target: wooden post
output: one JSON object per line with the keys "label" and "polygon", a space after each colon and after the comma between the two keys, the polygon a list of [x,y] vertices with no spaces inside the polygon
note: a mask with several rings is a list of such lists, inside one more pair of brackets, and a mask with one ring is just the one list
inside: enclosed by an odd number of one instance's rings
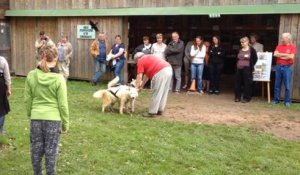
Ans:
{"label": "wooden post", "polygon": [[270,88],[270,81],[267,82],[267,87],[268,99],[268,103],[272,102],[271,101]]}
{"label": "wooden post", "polygon": [[266,97],[265,96],[265,95],[264,91],[265,93],[264,87],[265,87],[264,83],[267,83],[267,93],[268,103],[272,102],[271,101],[270,86],[270,81],[264,81],[260,82],[262,83],[262,98]]}
{"label": "wooden post", "polygon": [[262,88],[262,96],[264,99],[265,95],[265,89],[264,82],[261,82]]}

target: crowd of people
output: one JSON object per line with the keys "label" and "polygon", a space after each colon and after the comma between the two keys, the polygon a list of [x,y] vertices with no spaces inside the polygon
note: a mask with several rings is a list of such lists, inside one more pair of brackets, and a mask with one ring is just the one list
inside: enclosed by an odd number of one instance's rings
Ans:
{"label": "crowd of people", "polygon": [[[164,36],[160,33],[156,35],[156,43],[150,44],[148,35],[143,37],[143,43],[134,49],[134,54],[141,52],[147,55],[154,55],[167,61],[172,67],[173,73],[173,77],[170,84],[170,91],[174,91],[178,95],[182,89],[190,91],[195,91],[201,94],[205,92],[212,94],[220,94],[220,79],[225,60],[225,51],[222,47],[220,37],[215,35],[211,38],[211,42],[204,40],[202,36],[197,36],[186,44],[181,40],[178,32],[171,33],[172,41],[166,45],[162,42]],[[247,65],[239,65],[247,62],[248,58],[242,60],[243,58],[239,59],[237,66],[236,91],[236,97],[235,101],[240,101],[242,88],[246,93],[244,102],[251,100],[248,94],[249,93],[251,94],[251,87],[249,92],[249,88],[245,90],[241,86],[251,86],[251,81],[243,81],[252,79],[252,72],[246,76],[242,76],[241,71],[245,69],[245,67],[250,67],[248,71],[252,71],[257,58],[253,56],[256,55],[256,50],[260,52],[263,51],[263,45],[257,42],[257,36],[254,34],[250,36],[252,43],[250,44],[248,37],[243,37],[241,43],[241,53],[244,49],[245,52],[252,51],[251,64]],[[181,81],[182,77],[184,78],[184,82]],[[184,70],[184,74],[182,74],[182,70]],[[241,54],[239,53],[238,58]]]}
{"label": "crowd of people", "polygon": [[[141,52],[147,55],[153,55],[167,61],[172,66],[173,77],[171,80],[169,90],[179,94],[182,89],[190,91],[195,91],[201,94],[205,93],[212,94],[220,94],[220,79],[224,65],[226,60],[225,55],[225,51],[223,47],[219,36],[216,35],[212,36],[211,41],[205,41],[202,36],[197,36],[186,44],[181,40],[178,32],[174,32],[171,34],[172,40],[167,45],[163,43],[163,36],[160,32],[156,36],[156,43],[150,44],[148,35],[143,37],[143,44],[139,45],[134,51],[134,54]],[[251,33],[249,37],[245,36],[240,39],[240,49],[236,56],[235,95],[234,101],[246,103],[250,102],[253,95],[253,75],[254,67],[258,59],[257,52],[264,52],[264,45],[258,42],[258,36]],[[294,61],[296,52],[296,47],[292,43],[292,37],[290,33],[283,33],[281,37],[282,43],[277,46],[274,53],[274,57],[276,57],[277,63],[275,71],[276,73],[273,104],[278,104],[279,102],[282,82],[285,86],[285,95],[284,104],[289,107],[291,102],[290,95],[292,69],[291,67]],[[184,77],[184,83],[180,82],[182,77]],[[184,73],[182,76],[182,69],[184,69]]]}
{"label": "crowd of people", "polygon": [[[220,94],[220,78],[225,60],[225,51],[222,46],[219,36],[212,36],[211,42],[205,41],[201,36],[197,36],[186,44],[180,39],[179,33],[173,31],[171,43],[165,44],[163,41],[163,36],[160,32],[156,36],[156,43],[151,44],[148,36],[143,36],[143,43],[136,48],[134,52],[134,57],[137,67],[137,75],[136,88],[142,90],[148,80],[151,80],[151,86],[153,93],[148,112],[148,116],[161,115],[165,109],[169,92],[173,90],[177,95],[183,89],[191,91],[195,91],[201,94],[205,91],[211,94]],[[63,35],[57,45],[41,30],[35,44],[36,50],[36,61],[37,67],[28,73],[25,85],[25,100],[27,115],[31,119],[30,130],[31,156],[34,174],[42,174],[42,159],[45,155],[47,174],[55,174],[56,159],[61,131],[66,133],[69,128],[69,113],[66,82],[69,76],[69,67],[73,53],[72,45],[68,40],[68,36]],[[240,39],[241,47],[236,57],[235,96],[234,101],[247,103],[251,101],[252,93],[252,74],[257,58],[257,52],[263,52],[263,45],[257,42],[257,35],[251,35],[250,39],[245,36]],[[121,73],[125,63],[125,46],[122,42],[120,35],[116,35],[114,44],[110,45],[104,33],[100,32],[98,36],[92,43],[89,50],[91,56],[94,60],[95,66],[95,72],[92,78],[91,83],[95,86],[99,81],[100,77],[105,73],[108,64],[113,71],[115,76],[122,78]],[[292,37],[290,33],[283,33],[281,37],[282,42],[276,48],[274,54],[276,58],[274,95],[273,104],[280,104],[280,95],[282,83],[285,87],[285,95],[284,102],[285,106],[289,107],[291,103],[290,93],[292,76],[292,66],[297,52],[296,46],[292,44]],[[10,110],[8,98],[11,94],[11,81],[9,67],[5,58],[0,56],[0,134],[4,133],[4,125],[5,117]],[[182,68],[185,70],[183,87],[181,86]]]}

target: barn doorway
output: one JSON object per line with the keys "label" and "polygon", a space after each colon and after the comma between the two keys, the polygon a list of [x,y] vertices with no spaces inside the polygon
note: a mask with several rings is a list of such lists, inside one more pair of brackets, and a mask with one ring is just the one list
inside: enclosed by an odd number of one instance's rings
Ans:
{"label": "barn doorway", "polygon": [[[155,43],[155,35],[158,33],[163,33],[167,44],[170,40],[171,32],[178,31],[181,39],[186,43],[191,40],[195,36],[200,35],[207,41],[211,41],[211,37],[214,35],[220,35],[222,45],[226,52],[225,64],[222,75],[221,90],[232,93],[234,88],[234,78],[236,58],[240,45],[239,39],[243,36],[248,36],[253,33],[257,34],[259,37],[258,41],[264,45],[264,51],[273,52],[278,42],[279,23],[280,17],[279,15],[228,15],[217,18],[211,18],[208,16],[141,16],[129,17],[129,46],[128,48],[130,57],[135,47],[136,47],[142,43],[142,37],[146,35],[150,37],[150,42]],[[130,74],[131,69],[129,66],[129,75],[133,74],[133,72]]]}

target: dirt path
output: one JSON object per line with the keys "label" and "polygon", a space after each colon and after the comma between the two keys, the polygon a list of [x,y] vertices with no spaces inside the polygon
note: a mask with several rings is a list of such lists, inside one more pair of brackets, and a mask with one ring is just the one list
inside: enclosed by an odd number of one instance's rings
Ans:
{"label": "dirt path", "polygon": [[270,105],[258,98],[254,98],[251,103],[246,104],[233,102],[233,96],[228,94],[214,95],[209,95],[187,94],[183,93],[178,95],[171,93],[168,101],[167,108],[162,118],[166,120],[176,121],[191,122],[207,124],[245,125],[250,125],[249,124],[262,131],[270,133],[278,137],[290,140],[300,140],[300,112],[279,106]]}

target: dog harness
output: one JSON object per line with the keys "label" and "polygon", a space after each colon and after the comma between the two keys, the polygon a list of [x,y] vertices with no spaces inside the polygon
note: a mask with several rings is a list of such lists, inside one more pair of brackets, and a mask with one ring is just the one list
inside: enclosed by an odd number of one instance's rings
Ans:
{"label": "dog harness", "polygon": [[116,92],[111,91],[113,90],[108,90],[111,94],[117,98],[119,98],[117,95],[117,94],[120,89],[120,88],[116,90]]}
{"label": "dog harness", "polygon": [[[111,87],[120,87],[114,92],[114,91],[110,89],[108,90],[114,97],[119,98],[117,95],[118,91],[121,89],[120,86],[122,85],[118,84],[114,86]],[[131,86],[129,87],[128,88],[129,92],[130,90],[130,87],[133,87],[135,88],[135,86],[131,84],[128,84],[128,86]]]}

